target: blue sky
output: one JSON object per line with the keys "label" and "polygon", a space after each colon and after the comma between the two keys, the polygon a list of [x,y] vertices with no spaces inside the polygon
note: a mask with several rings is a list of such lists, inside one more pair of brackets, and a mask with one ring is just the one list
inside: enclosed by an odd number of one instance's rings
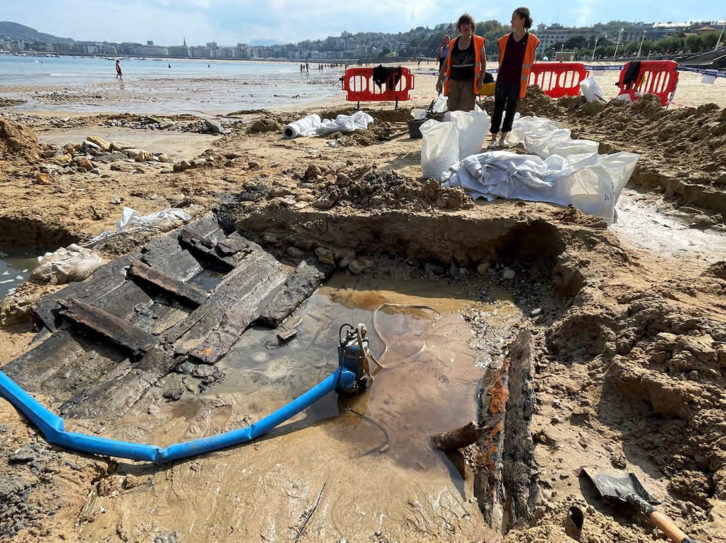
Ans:
{"label": "blue sky", "polygon": [[[1,0],[0,20],[9,20],[30,26],[40,31],[81,40],[144,42],[150,40],[166,45],[180,44],[184,36],[193,45],[214,41],[226,45],[258,39],[273,39],[285,43],[336,35],[341,32],[374,31],[393,32],[455,20],[464,11],[471,13],[476,20],[497,19],[507,23],[512,10],[521,4],[477,2],[454,0],[192,0]],[[704,0],[692,3],[681,0],[640,1],[626,0],[537,0],[524,3],[532,12],[536,24],[540,22],[573,25],[593,24],[614,19],[651,22],[658,21],[713,20],[726,18],[726,3],[722,0]]]}

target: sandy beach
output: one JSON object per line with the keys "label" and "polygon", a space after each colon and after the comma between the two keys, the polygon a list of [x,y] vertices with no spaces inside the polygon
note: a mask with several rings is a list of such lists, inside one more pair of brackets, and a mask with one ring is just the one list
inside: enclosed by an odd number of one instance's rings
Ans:
{"label": "sandy beach", "polygon": [[[80,454],[49,444],[11,404],[0,399],[0,537],[20,542],[53,541],[313,541],[561,543],[576,541],[564,528],[574,506],[586,515],[581,541],[649,543],[661,537],[642,517],[609,509],[574,471],[581,466],[633,472],[681,527],[700,542],[726,542],[726,416],[722,405],[726,375],[726,80],[703,86],[697,74],[681,73],[674,105],[665,111],[652,96],[635,103],[586,103],[582,97],[553,100],[531,87],[519,111],[558,121],[577,138],[599,142],[599,154],[638,153],[639,162],[617,204],[617,223],[551,204],[502,199],[487,203],[421,175],[422,140],[409,138],[406,121],[436,96],[432,65],[406,64],[417,76],[410,103],[362,104],[375,121],[363,130],[287,140],[280,136],[284,125],[313,113],[329,119],[356,111],[339,88],[342,70],[251,74],[245,62],[226,68],[230,73],[207,76],[197,62],[191,73],[176,78],[128,75],[124,80],[0,86],[0,98],[26,101],[0,111],[0,273],[9,273],[0,301],[0,367],[16,377],[44,406],[64,416],[66,429],[96,436],[164,446],[246,427],[295,398],[337,369],[337,330],[345,321],[368,326],[372,348],[384,366],[370,391],[352,400],[352,413],[331,394],[258,441],[166,465]],[[251,287],[277,276],[265,303],[287,289],[293,273],[323,269],[277,329],[260,325],[253,314],[219,363],[203,363],[166,338],[197,309],[136,285],[125,270],[120,285],[82,293],[83,282],[63,285],[17,277],[37,256],[114,231],[126,206],[144,215],[167,209],[184,210],[191,219],[109,237],[92,247],[107,265],[127,257],[151,263],[207,301],[234,279],[258,276],[243,267],[249,254],[273,270]],[[174,363],[158,372],[62,316],[38,308],[68,291],[145,332]],[[432,449],[430,437],[473,422],[479,426],[474,441],[447,453]],[[197,319],[213,335],[240,314],[246,294],[237,294],[230,312]],[[607,98],[615,97],[616,71],[598,78]],[[154,260],[154,251],[170,248],[187,260]],[[196,253],[182,244],[181,231],[196,236]],[[298,335],[285,344],[277,336],[292,330]],[[228,252],[244,238],[245,251]]]}

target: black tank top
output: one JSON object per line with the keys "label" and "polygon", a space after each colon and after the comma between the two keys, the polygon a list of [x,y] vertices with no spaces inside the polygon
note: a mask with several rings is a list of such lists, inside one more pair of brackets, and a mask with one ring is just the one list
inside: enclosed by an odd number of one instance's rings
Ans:
{"label": "black tank top", "polygon": [[451,79],[460,81],[471,80],[475,79],[475,70],[476,56],[474,46],[474,40],[472,35],[470,46],[465,50],[460,50],[459,47],[460,38],[457,39],[451,52]]}

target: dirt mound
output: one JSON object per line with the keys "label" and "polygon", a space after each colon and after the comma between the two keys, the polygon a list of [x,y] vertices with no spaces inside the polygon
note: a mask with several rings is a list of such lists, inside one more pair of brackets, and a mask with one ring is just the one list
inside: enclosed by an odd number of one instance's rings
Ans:
{"label": "dirt mound", "polygon": [[556,101],[546,95],[542,89],[538,86],[528,86],[525,97],[520,101],[519,112],[523,115],[533,115],[555,119],[562,115],[561,108]]}
{"label": "dirt mound", "polygon": [[424,181],[402,176],[394,172],[379,172],[375,171],[363,176],[360,180],[340,182],[346,177],[339,177],[338,184],[326,187],[318,193],[318,199],[311,205],[321,209],[327,209],[338,206],[364,207],[370,209],[398,209],[421,210],[434,208],[455,210],[473,207],[473,201],[459,188],[442,188],[438,182],[432,179]]}
{"label": "dirt mound", "polygon": [[39,155],[39,147],[37,138],[34,132],[31,128],[0,118],[0,156],[6,159],[22,158],[32,160],[37,160]]}
{"label": "dirt mound", "polygon": [[706,276],[717,277],[715,278],[726,280],[726,261],[719,261],[709,267],[702,275]]}

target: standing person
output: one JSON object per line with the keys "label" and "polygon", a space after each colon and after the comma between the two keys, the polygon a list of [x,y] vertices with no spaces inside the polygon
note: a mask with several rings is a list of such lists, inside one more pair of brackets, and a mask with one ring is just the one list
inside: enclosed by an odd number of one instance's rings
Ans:
{"label": "standing person", "polygon": [[448,56],[449,52],[450,36],[445,34],[442,39],[441,43],[437,51],[436,59],[439,65],[439,71],[441,71],[442,66]]}
{"label": "standing person", "polygon": [[443,90],[445,96],[448,96],[448,111],[472,111],[475,107],[478,90],[483,84],[486,67],[485,39],[475,35],[475,23],[470,14],[466,13],[458,19],[457,26],[460,36],[452,41],[446,61],[442,65],[436,87],[438,93]]}
{"label": "standing person", "polygon": [[118,59],[117,58],[115,66],[116,70],[116,78],[122,78],[122,70],[120,64],[120,60]]}
{"label": "standing person", "polygon": [[[513,12],[511,20],[513,31],[499,39],[499,69],[495,89],[495,104],[492,119],[490,148],[505,147],[507,135],[511,132],[514,118],[520,99],[525,97],[529,76],[535,57],[535,51],[540,42],[536,36],[527,31],[532,27],[533,21],[528,8],[520,7]],[[497,135],[501,129],[501,135],[497,142]]]}

